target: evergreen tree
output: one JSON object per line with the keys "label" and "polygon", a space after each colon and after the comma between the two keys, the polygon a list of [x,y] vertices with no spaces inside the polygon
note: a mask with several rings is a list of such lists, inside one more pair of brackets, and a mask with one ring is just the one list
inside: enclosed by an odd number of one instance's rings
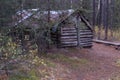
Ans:
{"label": "evergreen tree", "polygon": [[0,11],[1,9],[0,14],[0,26],[8,26],[8,22],[9,24],[12,20],[12,15],[14,15],[16,11],[17,11],[19,7],[19,3],[15,0],[0,0]]}

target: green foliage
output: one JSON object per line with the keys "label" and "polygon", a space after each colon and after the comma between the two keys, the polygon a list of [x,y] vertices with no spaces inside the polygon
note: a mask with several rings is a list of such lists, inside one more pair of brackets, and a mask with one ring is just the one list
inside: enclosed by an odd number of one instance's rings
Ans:
{"label": "green foliage", "polygon": [[1,9],[0,14],[0,27],[7,26],[9,22],[10,23],[12,20],[12,15],[14,15],[17,10],[18,9],[20,5],[19,4],[16,0],[0,0],[0,11]]}
{"label": "green foliage", "polygon": [[16,43],[12,42],[12,39],[10,37],[6,36],[0,36],[0,40],[1,44],[0,48],[1,58],[4,59],[8,59],[12,58],[12,59],[16,58],[17,55],[21,53],[21,51],[19,47]]}

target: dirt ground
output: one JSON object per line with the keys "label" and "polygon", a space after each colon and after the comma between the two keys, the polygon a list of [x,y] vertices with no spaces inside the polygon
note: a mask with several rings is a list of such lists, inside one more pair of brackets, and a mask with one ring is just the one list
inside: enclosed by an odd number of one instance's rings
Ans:
{"label": "dirt ground", "polygon": [[[100,44],[94,43],[94,46],[92,48],[88,49],[72,48],[58,49],[54,50],[55,53],[59,53],[58,52],[66,56],[68,56],[73,59],[76,59],[76,62],[75,63],[71,62],[73,63],[68,62],[70,63],[65,63],[61,61],[62,62],[57,62],[61,65],[59,66],[64,66],[65,69],[69,68],[70,72],[70,74],[68,74],[68,77],[70,78],[60,79],[61,80],[120,80],[120,51],[115,49],[114,47],[105,45],[104,44]],[[82,63],[77,63],[77,59],[81,59],[83,60]],[[69,66],[73,65],[72,66],[72,67]],[[75,66],[76,65],[78,66]]]}

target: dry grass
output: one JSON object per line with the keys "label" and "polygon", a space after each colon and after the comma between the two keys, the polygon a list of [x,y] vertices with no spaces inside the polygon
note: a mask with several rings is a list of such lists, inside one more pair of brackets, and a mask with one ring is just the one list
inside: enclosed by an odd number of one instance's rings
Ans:
{"label": "dry grass", "polygon": [[[113,41],[120,41],[120,27],[119,29],[113,30],[111,31],[109,28],[108,33],[108,40]],[[100,38],[103,39],[104,39],[105,35],[105,30],[102,28],[100,31]],[[97,26],[95,29],[95,36],[97,39],[98,35],[99,30]],[[112,34],[110,33],[112,32]]]}

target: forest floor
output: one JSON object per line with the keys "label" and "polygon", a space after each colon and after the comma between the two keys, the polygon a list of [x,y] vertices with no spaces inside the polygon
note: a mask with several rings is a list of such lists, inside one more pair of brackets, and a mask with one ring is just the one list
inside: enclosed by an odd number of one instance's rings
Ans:
{"label": "forest floor", "polygon": [[[120,80],[120,51],[115,49],[114,47],[101,44],[94,43],[94,46],[92,48],[88,49],[72,48],[54,49],[50,51],[48,58],[48,60],[52,61],[56,67],[55,66],[53,71],[52,69],[53,76],[53,79],[51,78],[50,80]],[[47,80],[46,78],[45,80]]]}

